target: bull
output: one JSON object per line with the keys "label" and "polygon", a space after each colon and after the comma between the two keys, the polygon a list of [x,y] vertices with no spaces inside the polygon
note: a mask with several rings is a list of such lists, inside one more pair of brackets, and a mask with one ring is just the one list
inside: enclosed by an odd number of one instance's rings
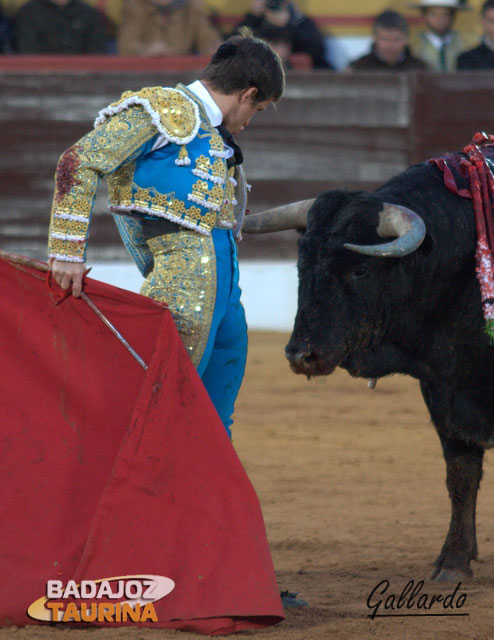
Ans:
{"label": "bull", "polygon": [[446,464],[448,490],[452,508],[449,529],[431,575],[435,581],[448,581],[473,575],[469,563],[478,557],[475,520],[477,493],[481,479],[484,451],[494,445],[494,348],[485,332],[479,285],[475,272],[476,230],[471,201],[458,196],[445,189],[442,172],[431,163],[422,163],[409,168],[373,192],[327,191],[313,201],[306,201],[248,217],[244,229],[248,233],[290,228],[305,229],[299,240],[298,273],[299,277],[298,308],[293,331],[285,353],[294,372],[308,376],[329,376],[338,365],[353,376],[374,379],[396,373],[407,374],[419,380],[423,397],[440,440]]}

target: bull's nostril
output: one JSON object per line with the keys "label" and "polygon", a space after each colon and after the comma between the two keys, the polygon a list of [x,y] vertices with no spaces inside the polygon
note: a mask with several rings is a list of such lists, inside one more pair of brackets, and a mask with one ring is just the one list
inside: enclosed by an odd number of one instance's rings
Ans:
{"label": "bull's nostril", "polygon": [[291,364],[292,368],[297,372],[304,372],[312,368],[317,363],[318,359],[317,355],[313,349],[309,345],[302,343],[289,344],[286,348],[285,353],[287,358]]}
{"label": "bull's nostril", "polygon": [[310,355],[309,352],[302,351],[298,351],[300,352],[295,353],[293,358],[296,363],[299,364],[303,364],[308,356]]}
{"label": "bull's nostril", "polygon": [[304,362],[306,366],[310,366],[316,363],[318,359],[316,354],[313,352],[308,352],[310,353],[306,353],[304,358]]}
{"label": "bull's nostril", "polygon": [[313,351],[299,351],[291,355],[290,359],[297,367],[305,369],[310,367],[317,361],[317,357]]}

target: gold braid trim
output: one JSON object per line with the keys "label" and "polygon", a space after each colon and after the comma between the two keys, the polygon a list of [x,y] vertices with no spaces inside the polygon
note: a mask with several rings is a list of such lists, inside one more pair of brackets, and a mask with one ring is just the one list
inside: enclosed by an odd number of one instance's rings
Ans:
{"label": "gold braid trim", "polygon": [[136,92],[128,91],[124,93],[119,101],[102,110],[95,121],[95,127],[99,126],[108,118],[137,104],[141,105],[149,115],[156,128],[172,142],[179,145],[185,145],[192,141],[197,134],[200,124],[199,108],[195,102],[179,89],[156,87],[148,87]]}
{"label": "gold braid trim", "polygon": [[228,171],[228,176],[225,188],[224,198],[221,209],[218,214],[217,221],[217,226],[221,228],[233,228],[235,223],[234,211],[234,207],[236,203],[235,194],[235,187],[236,181],[230,180],[233,178],[235,171],[235,167],[231,167]]}

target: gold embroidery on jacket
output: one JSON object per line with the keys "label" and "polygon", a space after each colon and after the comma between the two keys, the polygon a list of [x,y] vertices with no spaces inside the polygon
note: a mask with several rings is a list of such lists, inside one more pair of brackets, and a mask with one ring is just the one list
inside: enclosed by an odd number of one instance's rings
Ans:
{"label": "gold embroidery on jacket", "polygon": [[234,183],[230,178],[233,178],[235,171],[235,167],[231,167],[228,171],[228,178],[225,186],[224,199],[221,209],[218,214],[217,219],[217,226],[224,228],[232,228],[235,222],[234,211],[235,188]]}
{"label": "gold embroidery on jacket", "polygon": [[195,108],[192,100],[176,90],[171,88],[163,89],[163,87],[146,87],[137,92],[127,91],[123,93],[120,100],[110,105],[107,110],[103,110],[101,114],[110,113],[114,110],[122,108],[125,103],[140,99],[148,101],[152,112],[158,117],[164,133],[171,138],[187,139],[194,131],[198,124],[198,112]]}
{"label": "gold embroidery on jacket", "polygon": [[132,183],[132,179],[135,172],[136,164],[134,161],[121,167],[107,178],[108,190],[108,195],[110,203],[115,204],[125,203],[126,204],[130,203],[132,198],[132,191],[131,187]]}
{"label": "gold embroidery on jacket", "polygon": [[[50,225],[49,254],[71,261],[83,261],[90,218],[99,178],[114,172],[123,162],[130,163],[134,160],[133,155],[140,149],[142,145],[156,134],[156,129],[141,106],[119,113],[83,137],[78,143],[62,154],[57,166],[55,191]],[[114,193],[120,180],[120,186],[133,169],[129,168],[116,177],[112,186]]]}
{"label": "gold embroidery on jacket", "polygon": [[[101,118],[101,123],[61,156],[57,169],[57,180],[50,224],[49,255],[70,261],[84,261],[89,224],[99,178],[107,175],[110,206],[113,211],[130,211],[135,207],[165,217],[207,234],[217,225],[231,227],[233,219],[232,207],[233,189],[227,174],[223,139],[203,116],[202,126],[206,133],[198,133],[199,137],[210,137],[210,159],[203,155],[195,163],[205,171],[206,180],[198,180],[193,186],[188,200],[205,208],[177,199],[173,193],[163,194],[153,189],[138,188],[132,183],[140,148],[157,133],[156,125],[142,105],[138,104],[114,113],[108,108],[108,119]],[[188,133],[192,125],[191,114],[186,110],[195,108],[179,92],[150,88],[137,93],[150,101],[154,108],[161,110],[161,124],[166,123],[175,136]],[[126,100],[134,94],[130,92],[123,95],[122,100]],[[189,93],[183,86],[182,91]]]}
{"label": "gold embroidery on jacket", "polygon": [[219,133],[215,131],[211,136],[210,145],[210,151],[213,152],[212,155],[219,152],[224,154],[225,148],[224,144],[223,139]]}

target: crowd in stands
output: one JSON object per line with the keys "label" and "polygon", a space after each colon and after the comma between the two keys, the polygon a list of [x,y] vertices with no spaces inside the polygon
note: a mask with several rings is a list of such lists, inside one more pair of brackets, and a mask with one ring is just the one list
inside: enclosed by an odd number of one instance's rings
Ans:
{"label": "crowd in stands", "polygon": [[[0,53],[37,54],[116,54],[132,56],[157,56],[199,54],[210,55],[225,36],[214,24],[202,0],[124,0],[120,23],[116,28],[105,15],[82,0],[29,0],[13,15],[7,16],[0,6]],[[409,6],[420,11],[423,25],[415,47],[411,48],[409,26],[404,16],[394,10],[386,10],[375,18],[372,30],[373,41],[369,52],[349,64],[348,71],[440,71],[494,69],[494,0],[485,0],[480,13],[483,36],[479,46],[466,51],[460,35],[454,28],[458,12],[472,10],[467,0],[422,0]],[[289,69],[291,54],[303,53],[310,57],[314,69],[333,69],[325,44],[325,38],[312,18],[301,13],[295,2],[288,0],[251,0],[249,11],[235,27],[234,32],[244,25],[250,27],[255,35],[269,42]]]}
{"label": "crowd in stands", "polygon": [[459,0],[424,0],[411,6],[421,11],[424,28],[418,35],[418,42],[412,55],[409,45],[409,28],[405,19],[397,12],[388,10],[376,17],[373,26],[373,42],[370,53],[350,63],[350,70],[391,70],[400,71],[427,70],[442,72],[470,69],[494,69],[494,0],[486,0],[482,5],[480,18],[483,30],[482,42],[476,48],[466,51],[460,35],[454,28],[457,12],[470,10],[466,2]]}
{"label": "crowd in stands", "polygon": [[219,45],[221,40],[219,32],[212,25],[202,5],[200,0],[129,0],[124,6],[121,25],[118,32],[117,51],[123,55],[151,56],[182,55],[191,53],[212,54]]}
{"label": "crowd in stands", "polygon": [[[285,0],[253,0],[249,11],[237,27],[244,26],[250,27],[254,33],[267,40],[281,55],[282,59],[286,61],[290,53],[306,53],[311,56],[313,68],[333,68],[326,58],[324,38],[314,22],[311,18],[302,14],[293,2]],[[288,48],[281,51],[276,47],[280,40],[288,44]]]}

